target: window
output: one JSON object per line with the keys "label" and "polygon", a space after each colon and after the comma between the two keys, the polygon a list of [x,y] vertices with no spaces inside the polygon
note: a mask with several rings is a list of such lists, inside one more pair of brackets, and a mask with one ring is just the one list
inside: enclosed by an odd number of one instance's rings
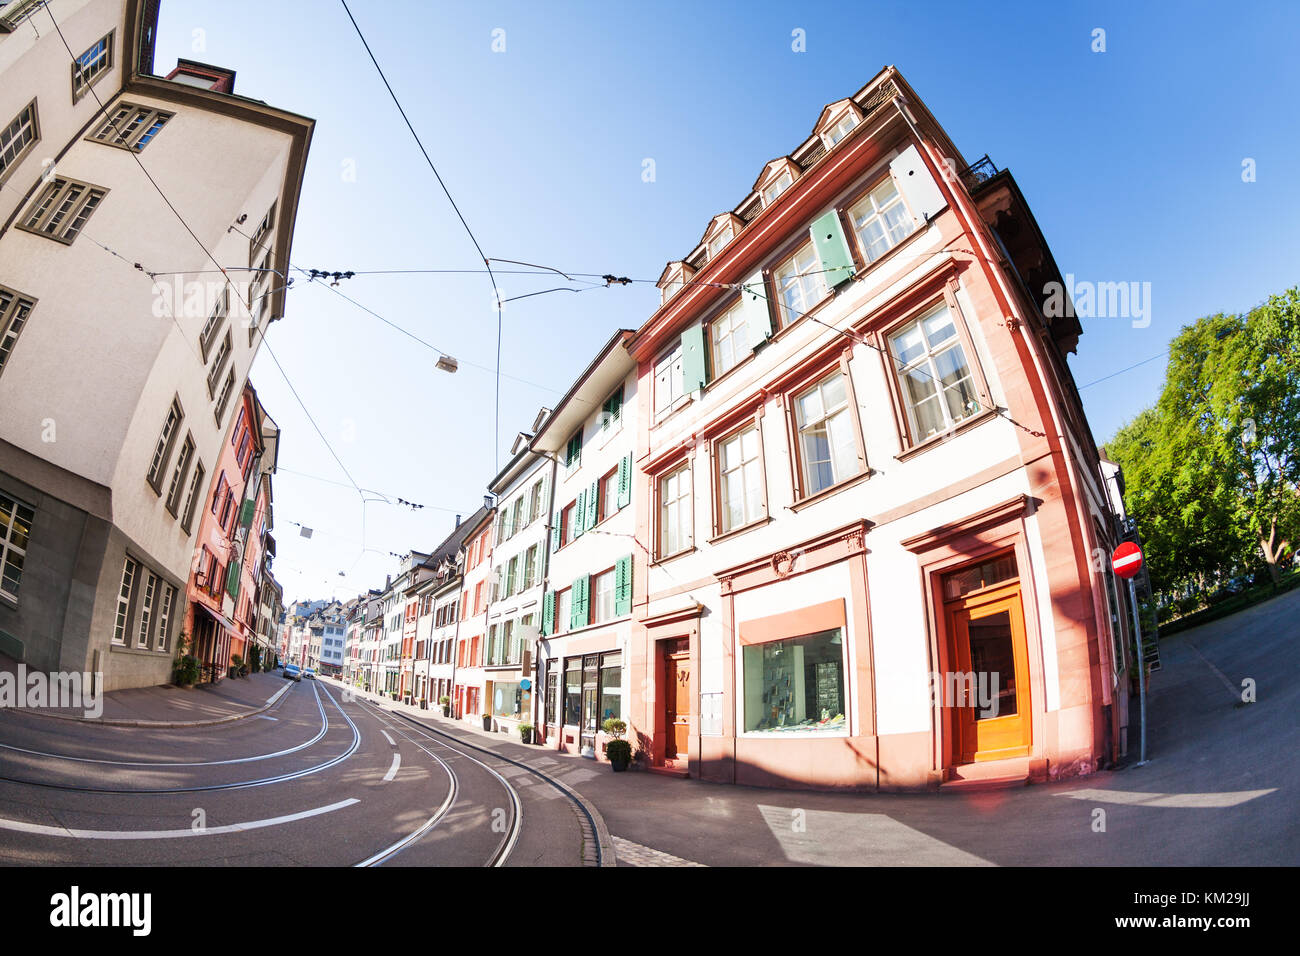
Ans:
{"label": "window", "polygon": [[744,700],[744,732],[777,735],[846,730],[842,631],[838,628],[808,636],[743,646]]}
{"label": "window", "polygon": [[566,447],[565,460],[565,472],[566,476],[574,471],[581,464],[582,438],[582,433],[580,428],[577,433],[569,440]]}
{"label": "window", "polygon": [[570,629],[572,610],[572,588],[567,588],[556,593],[555,602],[555,626],[552,632],[557,634],[564,633]]}
{"label": "window", "polygon": [[87,138],[99,142],[140,152],[175,114],[150,107],[122,102],[110,116]]}
{"label": "window", "polygon": [[217,393],[217,384],[231,355],[233,347],[232,337],[229,330],[224,337],[210,368],[207,378],[207,386],[209,397],[214,398]]}
{"label": "window", "polygon": [[223,287],[217,299],[212,312],[200,335],[200,346],[203,360],[206,364],[209,357],[212,345],[223,326],[228,313],[229,303],[227,287]]}
{"label": "window", "polygon": [[39,129],[37,118],[36,101],[32,100],[6,127],[0,128],[0,183],[4,180],[9,173],[34,145],[39,138]]}
{"label": "window", "polygon": [[598,726],[603,726],[604,721],[611,718],[621,719],[622,711],[622,694],[621,653],[617,651],[601,655],[600,664],[600,691],[599,695],[600,715]]}
{"label": "window", "polygon": [[804,496],[810,496],[858,472],[859,466],[857,447],[853,432],[853,417],[849,405],[844,372],[837,372],[795,398],[795,410],[798,433],[798,455],[801,463]]}
{"label": "window", "polygon": [[20,228],[70,245],[106,194],[105,189],[67,178],[56,178],[47,184],[20,224]]}
{"label": "window", "polygon": [[763,189],[762,194],[764,206],[769,206],[787,189],[793,184],[793,177],[788,169],[780,174],[775,180]]}
{"label": "window", "polygon": [[617,468],[607,474],[601,481],[599,488],[598,514],[597,521],[602,521],[616,513],[617,509],[619,482],[619,472]]}
{"label": "window", "polygon": [[80,100],[94,83],[112,67],[114,30],[107,34],[79,56],[72,65],[72,90],[74,103]]}
{"label": "window", "polygon": [[729,223],[708,242],[707,248],[708,260],[714,259],[717,255],[731,240],[734,236],[733,224]]}
{"label": "window", "polygon": [[250,241],[249,266],[253,267],[263,243],[274,226],[276,207],[274,201],[254,232]]}
{"label": "window", "polygon": [[0,492],[0,595],[12,601],[17,601],[19,587],[25,563],[25,557],[34,516],[34,509],[5,494]]}
{"label": "window", "polygon": [[612,619],[615,615],[615,572],[612,568],[606,572],[593,576],[594,599],[592,603],[592,612],[591,623],[601,623]]}
{"label": "window", "polygon": [[576,501],[563,509],[561,513],[560,542],[561,547],[571,542],[574,538],[574,524],[576,512]]}
{"label": "window", "polygon": [[543,492],[544,480],[539,480],[532,487],[529,498],[528,519],[529,524],[541,517],[544,513]]}
{"label": "window", "polygon": [[844,138],[844,136],[856,126],[858,122],[857,116],[849,112],[827,131],[826,136],[831,146],[835,145]]}
{"label": "window", "polygon": [[660,524],[659,557],[673,555],[692,546],[691,490],[691,474],[689,465],[684,465],[659,480],[659,520]]}
{"label": "window", "polygon": [[205,469],[202,463],[198,462],[193,476],[190,482],[181,519],[182,528],[188,535],[191,531],[195,512],[203,487],[202,482],[205,475]]}
{"label": "window", "polygon": [[886,178],[849,211],[850,221],[863,255],[868,262],[874,261],[912,232],[914,228],[914,223],[891,177]]}
{"label": "window", "polygon": [[716,447],[716,467],[718,479],[719,513],[719,533],[725,533],[763,518],[765,511],[765,495],[758,426],[751,425],[718,443]]}
{"label": "window", "polygon": [[228,375],[226,380],[218,397],[214,415],[217,426],[220,427],[230,395],[233,391],[235,382],[233,369]]}
{"label": "window", "polygon": [[157,493],[161,494],[162,477],[165,471],[180,424],[183,419],[183,413],[178,397],[174,397],[159,438],[147,477],[149,483]]}
{"label": "window", "polygon": [[889,346],[903,390],[909,428],[913,441],[921,441],[952,426],[977,412],[980,407],[973,373],[949,308],[945,305],[889,336]]}
{"label": "window", "polygon": [[656,417],[661,417],[673,409],[684,398],[683,371],[682,367],[683,355],[682,347],[680,341],[675,347],[661,357],[655,366],[655,409]]}
{"label": "window", "polygon": [[116,645],[125,646],[127,629],[129,623],[131,598],[138,569],[138,563],[128,556],[125,560],[123,573],[121,582],[112,643]]}
{"label": "window", "polygon": [[581,719],[581,714],[583,675],[581,658],[571,658],[566,662],[565,681],[564,716],[563,724],[573,726],[579,726]]}
{"label": "window", "polygon": [[742,302],[738,302],[721,315],[711,321],[710,326],[713,354],[713,377],[717,378],[733,367],[751,352],[747,331],[747,326]]}
{"label": "window", "polygon": [[13,290],[0,286],[0,374],[2,374],[13,351],[18,337],[25,325],[30,312],[34,306],[34,300],[25,297]]}
{"label": "window", "polygon": [[147,649],[149,644],[150,630],[155,597],[158,591],[159,581],[158,577],[149,570],[145,577],[145,585],[142,597],[142,607],[137,639],[137,647]]}
{"label": "window", "polygon": [[602,431],[612,431],[621,421],[621,412],[623,401],[623,387],[621,384],[616,391],[606,399],[602,405],[600,421]]}
{"label": "window", "polygon": [[523,579],[521,585],[520,590],[526,590],[535,584],[534,578],[538,570],[538,566],[537,555],[539,546],[535,546],[526,551],[523,575]]}
{"label": "window", "polygon": [[187,434],[169,485],[165,503],[167,509],[173,517],[177,516],[181,496],[185,489],[185,482],[195,449],[195,443],[191,434]]}
{"label": "window", "polygon": [[780,321],[783,326],[792,323],[809,311],[829,294],[821,261],[814,245],[810,242],[779,266],[774,273],[780,313]]}
{"label": "window", "polygon": [[504,582],[504,593],[500,596],[508,597],[516,592],[517,588],[517,571],[519,559],[518,554],[510,559],[507,565]]}
{"label": "window", "polygon": [[513,502],[511,513],[511,526],[512,534],[517,533],[526,526],[524,509],[525,503],[525,499],[522,495]]}
{"label": "window", "polygon": [[155,650],[160,651],[165,651],[169,650],[170,626],[171,616],[175,605],[176,589],[170,586],[165,586],[159,610],[159,626],[157,632]]}

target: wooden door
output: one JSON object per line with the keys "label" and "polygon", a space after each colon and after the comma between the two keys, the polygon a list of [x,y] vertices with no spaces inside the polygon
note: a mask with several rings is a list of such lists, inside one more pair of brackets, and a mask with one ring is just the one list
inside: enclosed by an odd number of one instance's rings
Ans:
{"label": "wooden door", "polygon": [[691,680],[689,650],[672,650],[665,655],[665,727],[667,731],[664,757],[671,759],[689,753],[689,728],[692,711],[691,702]]}
{"label": "wooden door", "polygon": [[959,675],[972,675],[966,682],[957,682],[957,699],[951,699],[955,745],[954,756],[965,762],[1021,756],[1029,752],[1031,722],[1027,648],[1022,604],[1018,583],[949,606],[948,615],[952,669]]}

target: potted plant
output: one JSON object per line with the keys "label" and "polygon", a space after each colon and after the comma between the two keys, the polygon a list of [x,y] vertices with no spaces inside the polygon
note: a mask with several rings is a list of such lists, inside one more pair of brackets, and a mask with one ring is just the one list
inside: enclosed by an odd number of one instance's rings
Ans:
{"label": "potted plant", "polygon": [[451,699],[448,695],[444,695],[439,698],[439,703],[442,709],[442,713],[444,717],[449,717],[451,708],[450,709]]}
{"label": "potted plant", "polygon": [[616,718],[607,718],[602,725],[602,729],[613,738],[605,744],[605,753],[611,764],[612,768],[615,772],[622,772],[627,769],[632,757],[632,750],[630,742],[621,738],[627,729],[626,721]]}
{"label": "potted plant", "polygon": [[522,743],[526,744],[530,744],[532,740],[533,725],[529,723],[521,723],[518,727]]}
{"label": "potted plant", "polygon": [[180,655],[174,666],[173,683],[184,689],[192,689],[201,675],[201,661],[189,653],[189,639],[187,634],[182,634],[178,642],[178,651]]}

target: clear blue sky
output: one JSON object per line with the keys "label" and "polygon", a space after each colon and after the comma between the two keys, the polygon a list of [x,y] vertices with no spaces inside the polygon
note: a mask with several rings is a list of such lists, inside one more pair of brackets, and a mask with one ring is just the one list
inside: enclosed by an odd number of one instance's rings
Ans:
{"label": "clear blue sky", "polygon": [[[649,280],[692,249],[712,216],[739,203],[767,160],[787,153],[806,137],[824,104],[853,93],[888,63],[898,66],[969,161],[985,154],[1014,173],[1063,271],[1083,280],[1150,282],[1152,324],[1139,330],[1123,319],[1089,319],[1071,366],[1081,386],[1162,351],[1182,326],[1207,313],[1244,310],[1300,280],[1300,184],[1297,180],[1300,6],[1293,3],[989,3],[697,4],[444,3],[350,0],[351,8],[487,255]],[[267,355],[259,356],[251,379],[284,434],[276,487],[277,574],[288,599],[354,594],[396,568],[388,553],[430,549],[479,504],[492,474],[495,313],[487,276],[358,276],[339,290],[458,358],[455,375],[434,371],[435,356],[322,287],[298,281],[268,338],[307,407],[359,484],[427,506],[419,512],[370,503],[362,553],[362,506]],[[294,265],[335,270],[478,268],[475,252],[391,102],[339,2],[163,0],[156,61],[160,73],[184,57],[234,68],[237,92],[317,119],[293,250]],[[637,327],[658,305],[657,290],[647,284],[538,296],[506,305],[499,456],[542,406],[553,404],[616,327]],[[1099,444],[1157,396],[1165,364],[1158,360],[1081,392]],[[507,297],[569,283],[507,274],[500,282]],[[806,53],[790,49],[795,28],[806,31]],[[1091,51],[1095,28],[1106,30],[1106,52]],[[1257,182],[1241,181],[1245,158],[1255,160]],[[644,158],[655,159],[656,181],[641,181]],[[505,52],[492,52],[495,29],[505,30]],[[308,541],[290,521],[315,529]]]}

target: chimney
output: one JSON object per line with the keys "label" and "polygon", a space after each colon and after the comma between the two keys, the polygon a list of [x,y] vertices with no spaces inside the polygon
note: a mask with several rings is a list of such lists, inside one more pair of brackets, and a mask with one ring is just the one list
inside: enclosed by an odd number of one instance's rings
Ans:
{"label": "chimney", "polygon": [[454,530],[458,528],[460,524],[462,519],[460,514],[455,514],[455,521]]}

